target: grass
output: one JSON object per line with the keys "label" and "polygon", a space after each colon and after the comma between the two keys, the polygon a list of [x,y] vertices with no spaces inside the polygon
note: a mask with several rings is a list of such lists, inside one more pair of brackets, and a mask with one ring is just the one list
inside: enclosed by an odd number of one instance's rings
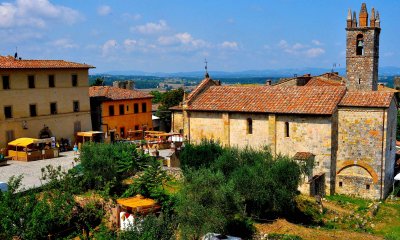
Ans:
{"label": "grass", "polygon": [[381,204],[380,208],[375,218],[376,228],[374,229],[374,233],[385,236],[385,239],[396,240],[400,240],[400,201],[391,201],[387,200],[385,203]]}
{"label": "grass", "polygon": [[345,208],[355,208],[352,210],[360,211],[368,209],[369,207],[372,203],[372,201],[370,200],[359,198],[342,195],[336,195],[338,194],[334,195],[326,196],[326,199],[330,201],[335,202],[339,205]]}
{"label": "grass", "polygon": [[179,191],[182,186],[182,182],[176,180],[172,180],[170,181],[169,181],[165,183],[164,184],[164,189],[170,193],[175,193]]}

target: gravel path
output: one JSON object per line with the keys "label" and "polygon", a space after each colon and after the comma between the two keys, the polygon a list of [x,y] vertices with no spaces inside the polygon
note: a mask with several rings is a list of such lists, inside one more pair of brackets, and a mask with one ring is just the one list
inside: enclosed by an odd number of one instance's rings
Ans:
{"label": "gravel path", "polygon": [[37,187],[42,184],[40,180],[41,174],[41,168],[42,168],[48,165],[53,165],[54,167],[61,166],[63,170],[67,170],[73,168],[74,156],[73,150],[69,152],[64,152],[60,153],[60,157],[56,158],[27,162],[23,162],[19,161],[9,160],[5,166],[0,166],[0,182],[8,182],[9,178],[14,175],[23,175],[22,184],[21,188],[27,189]]}

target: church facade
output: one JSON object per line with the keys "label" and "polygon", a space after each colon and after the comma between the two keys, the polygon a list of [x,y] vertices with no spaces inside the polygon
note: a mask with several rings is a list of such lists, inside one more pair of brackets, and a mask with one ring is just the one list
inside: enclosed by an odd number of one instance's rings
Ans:
{"label": "church facade", "polygon": [[302,192],[321,195],[338,193],[376,199],[383,199],[390,193],[394,175],[395,153],[395,138],[397,119],[397,103],[393,91],[387,91],[378,87],[378,69],[380,20],[379,13],[372,10],[369,22],[366,6],[362,4],[358,22],[355,13],[349,12],[347,23],[347,51],[346,58],[347,78],[341,77],[334,73],[329,73],[318,76],[305,75],[261,86],[222,85],[208,76],[186,97],[180,106],[171,108],[172,112],[173,132],[181,131],[188,141],[195,143],[204,138],[218,140],[222,145],[237,147],[259,147],[268,146],[273,154],[284,154],[301,161],[313,160],[314,166],[300,188]]}

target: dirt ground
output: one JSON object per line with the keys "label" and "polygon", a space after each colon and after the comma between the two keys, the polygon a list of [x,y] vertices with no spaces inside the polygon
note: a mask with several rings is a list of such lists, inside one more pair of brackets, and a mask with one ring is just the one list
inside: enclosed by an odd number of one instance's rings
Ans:
{"label": "dirt ground", "polygon": [[374,236],[370,234],[364,233],[353,232],[340,230],[329,230],[314,228],[308,228],[303,226],[290,223],[283,219],[279,219],[271,224],[256,224],[256,227],[260,235],[270,234],[271,233],[288,234],[300,236],[302,239],[309,240],[359,240],[383,240],[383,237]]}

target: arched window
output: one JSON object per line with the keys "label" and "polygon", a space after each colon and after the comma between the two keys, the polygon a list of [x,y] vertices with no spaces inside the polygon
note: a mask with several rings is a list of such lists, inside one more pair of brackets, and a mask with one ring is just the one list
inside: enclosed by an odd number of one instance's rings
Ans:
{"label": "arched window", "polygon": [[358,34],[357,36],[356,47],[356,55],[364,55],[364,39],[362,34]]}
{"label": "arched window", "polygon": [[253,130],[253,123],[251,118],[248,118],[247,121],[247,134],[252,134]]}

